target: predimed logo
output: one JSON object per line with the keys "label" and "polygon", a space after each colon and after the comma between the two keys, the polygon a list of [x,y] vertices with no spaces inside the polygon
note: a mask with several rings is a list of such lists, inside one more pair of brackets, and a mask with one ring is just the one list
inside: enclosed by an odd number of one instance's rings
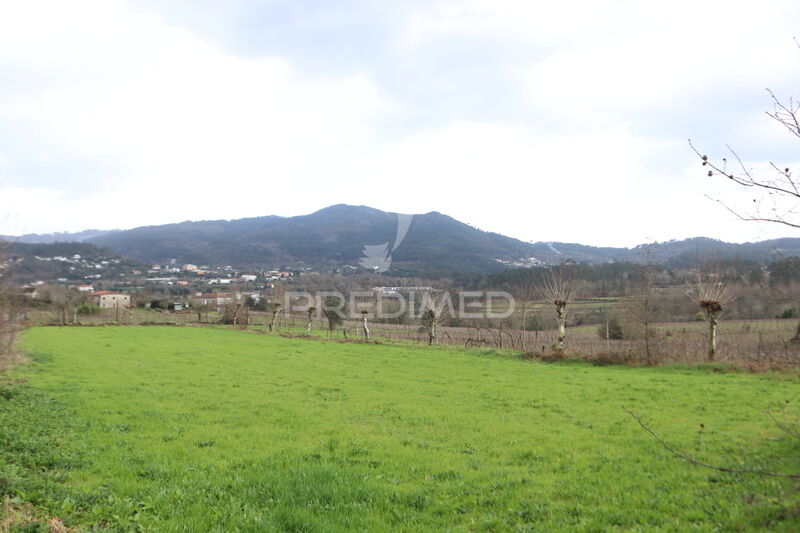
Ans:
{"label": "predimed logo", "polygon": [[359,261],[359,265],[364,268],[376,272],[384,272],[390,269],[392,258],[392,254],[400,245],[404,239],[410,227],[414,215],[401,214],[397,214],[397,227],[396,236],[390,249],[388,241],[382,244],[364,246],[363,256]]}

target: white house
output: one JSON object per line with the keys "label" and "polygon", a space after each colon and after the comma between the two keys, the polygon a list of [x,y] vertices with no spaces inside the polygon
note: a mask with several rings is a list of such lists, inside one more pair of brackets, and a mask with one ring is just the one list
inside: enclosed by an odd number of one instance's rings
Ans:
{"label": "white house", "polygon": [[130,295],[126,294],[116,293],[109,291],[101,291],[92,295],[96,304],[105,309],[124,308],[130,308]]}

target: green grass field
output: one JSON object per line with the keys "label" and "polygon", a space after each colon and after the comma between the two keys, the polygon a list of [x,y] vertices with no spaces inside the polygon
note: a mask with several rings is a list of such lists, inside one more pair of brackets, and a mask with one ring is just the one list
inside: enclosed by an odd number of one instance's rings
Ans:
{"label": "green grass field", "polygon": [[485,352],[408,346],[351,344],[277,337],[217,329],[158,327],[47,328],[28,329],[20,343],[34,360],[11,376],[28,384],[0,387],[0,492],[6,493],[6,508],[31,504],[46,516],[58,516],[70,527],[153,531],[634,531],[799,530],[793,482],[776,478],[724,473],[693,466],[667,453],[622,410],[623,405],[638,412],[665,438],[707,461],[738,467],[793,468],[798,451],[761,411],[798,395],[798,378],[785,374],[714,373],[703,369],[596,367],[580,364],[543,364]]}

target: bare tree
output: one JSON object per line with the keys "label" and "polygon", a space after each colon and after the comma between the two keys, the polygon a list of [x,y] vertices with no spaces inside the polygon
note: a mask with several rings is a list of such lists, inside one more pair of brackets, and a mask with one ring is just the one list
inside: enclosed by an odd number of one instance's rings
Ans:
{"label": "bare tree", "polygon": [[197,314],[198,322],[203,322],[203,315],[208,321],[208,314],[210,307],[206,304],[199,304],[192,307]]}
{"label": "bare tree", "polygon": [[365,341],[370,341],[370,331],[368,325],[368,315],[369,311],[365,309],[361,310],[362,318],[362,327]]}
{"label": "bare tree", "polygon": [[[527,331],[528,327],[528,312],[531,302],[536,299],[539,289],[535,279],[531,276],[527,276],[514,286],[513,293],[516,298],[521,301],[520,310],[520,330]],[[522,350],[526,351],[525,341],[526,337],[524,333],[521,337],[522,341]]]}
{"label": "bare tree", "polygon": [[542,281],[542,291],[546,299],[553,305],[556,315],[558,332],[555,350],[561,354],[565,348],[565,343],[567,319],[567,310],[579,282],[577,270],[574,265],[561,264],[550,268],[545,274]]}
{"label": "bare tree", "polygon": [[642,271],[642,282],[641,286],[642,294],[638,311],[639,318],[643,328],[646,363],[649,365],[653,363],[652,354],[650,327],[652,320],[652,303],[654,291],[655,265],[651,256],[652,250],[649,244],[645,249],[645,262]]}
{"label": "bare tree", "polygon": [[691,296],[703,310],[709,326],[708,349],[708,362],[714,362],[717,352],[717,328],[719,315],[732,298],[732,282],[733,276],[725,276],[717,270],[704,275],[699,270],[692,290]]}
{"label": "bare tree", "polygon": [[13,346],[19,326],[19,314],[14,305],[13,296],[5,283],[4,276],[6,264],[6,258],[11,244],[7,241],[0,239],[0,358],[10,352]]}
{"label": "bare tree", "polygon": [[50,300],[56,311],[57,316],[63,326],[69,323],[69,317],[71,317],[73,323],[77,322],[76,317],[76,309],[80,299],[75,290],[65,285],[52,288],[50,292]]}
{"label": "bare tree", "polygon": [[222,314],[221,321],[224,324],[230,324],[242,328],[246,328],[249,324],[249,309],[244,298],[238,298],[234,295],[230,301],[224,306]]}
{"label": "bare tree", "polygon": [[316,314],[316,307],[312,306],[308,308],[307,313],[307,334],[311,336],[313,319],[315,312]]}
{"label": "bare tree", "polygon": [[275,327],[278,315],[282,307],[280,303],[273,303],[271,306],[271,317],[268,328],[269,332],[273,332]]}
{"label": "bare tree", "polygon": [[421,321],[424,329],[428,336],[428,345],[436,344],[438,330],[437,329],[444,319],[444,306],[449,305],[452,312],[452,303],[448,291],[438,291],[430,292],[424,294],[423,301],[421,305],[422,314],[421,315]]}
{"label": "bare tree", "polygon": [[[770,171],[766,174],[760,174],[749,168],[733,148],[726,146],[734,159],[731,166],[725,157],[714,159],[700,152],[689,140],[690,146],[700,159],[703,166],[708,168],[707,176],[720,176],[737,185],[754,193],[751,208],[732,207],[718,199],[716,201],[741,220],[773,223],[800,229],[800,212],[796,209],[800,203],[800,183],[787,165],[770,162]],[[780,100],[771,89],[766,89],[772,104],[772,110],[765,113],[793,137],[800,139],[800,103],[791,97],[787,100]],[[800,340],[800,324],[799,322],[794,341]],[[795,42],[800,48],[800,42]]]}
{"label": "bare tree", "polygon": [[437,328],[437,324],[439,319],[436,312],[432,309],[428,309],[423,313],[422,318],[422,322],[425,329],[428,335],[428,344],[431,345],[436,342]]}
{"label": "bare tree", "polygon": [[[709,177],[719,176],[754,194],[751,205],[747,208],[733,207],[717,199],[718,203],[741,220],[779,224],[794,228],[800,228],[800,218],[796,208],[800,199],[800,188],[789,167],[770,162],[771,169],[766,174],[758,173],[747,166],[737,152],[731,146],[726,146],[732,157],[731,165],[726,157],[713,159],[703,153],[689,139],[689,145],[699,158]],[[708,360],[713,361],[716,356],[716,332],[718,316],[730,301],[733,277],[724,278],[718,273],[704,277],[698,273],[692,296],[703,310],[709,325],[708,350]],[[628,411],[635,421],[669,452],[695,465],[732,473],[747,473],[795,479],[800,478],[800,474],[776,472],[765,470],[728,468],[697,460],[691,455],[668,443],[642,421],[636,413]],[[796,138],[800,138],[800,105],[792,99],[781,101],[771,90],[767,89],[772,105],[772,110],[765,113]],[[796,436],[796,428],[791,431],[781,428],[787,433]]]}
{"label": "bare tree", "polygon": [[[719,200],[715,200],[741,220],[776,223],[800,229],[800,213],[796,210],[800,198],[800,184],[787,165],[770,162],[770,171],[765,174],[757,173],[747,165],[733,148],[726,146],[732,157],[731,163],[726,157],[713,159],[702,153],[689,141],[690,146],[701,160],[703,166],[708,168],[707,176],[720,176],[737,185],[753,192],[754,196],[751,208],[732,207]],[[793,136],[800,139],[800,103],[791,98],[787,101],[779,99],[771,90],[767,89],[772,105],[772,110],[765,113]]]}
{"label": "bare tree", "polygon": [[334,332],[335,327],[343,322],[343,310],[345,303],[341,297],[337,296],[329,296],[324,300],[322,312],[328,324],[328,332],[329,336]]}

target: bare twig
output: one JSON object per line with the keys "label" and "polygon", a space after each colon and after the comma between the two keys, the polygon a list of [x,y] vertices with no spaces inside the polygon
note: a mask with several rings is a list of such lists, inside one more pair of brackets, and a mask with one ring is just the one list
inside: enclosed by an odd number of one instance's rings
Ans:
{"label": "bare twig", "polygon": [[[787,200],[800,199],[800,184],[793,178],[792,173],[788,167],[769,162],[775,173],[775,176],[756,176],[744,163],[738,153],[729,146],[727,148],[738,164],[739,172],[728,169],[727,159],[723,158],[716,163],[697,149],[690,139],[689,144],[691,148],[702,161],[702,165],[708,168],[707,176],[720,175],[742,187],[753,189],[767,195]],[[800,103],[790,98],[787,103],[779,100],[771,90],[767,89],[774,110],[765,112],[771,118],[796,137],[800,137]],[[755,214],[750,214],[730,207],[720,200],[714,200],[740,219],[750,221],[776,223],[800,229],[800,222],[796,221],[798,217],[797,204],[780,213],[777,207],[772,208],[774,215],[763,216],[759,212],[760,203],[758,199],[754,199]]]}
{"label": "bare twig", "polygon": [[750,474],[791,479],[800,479],[800,474],[790,474],[765,470],[751,469],[739,469],[719,466],[699,461],[689,454],[673,446],[660,437],[656,432],[644,423],[639,415],[632,411],[623,407],[623,410],[629,415],[665,449],[674,455],[683,459],[693,465],[729,473],[746,474]]}

